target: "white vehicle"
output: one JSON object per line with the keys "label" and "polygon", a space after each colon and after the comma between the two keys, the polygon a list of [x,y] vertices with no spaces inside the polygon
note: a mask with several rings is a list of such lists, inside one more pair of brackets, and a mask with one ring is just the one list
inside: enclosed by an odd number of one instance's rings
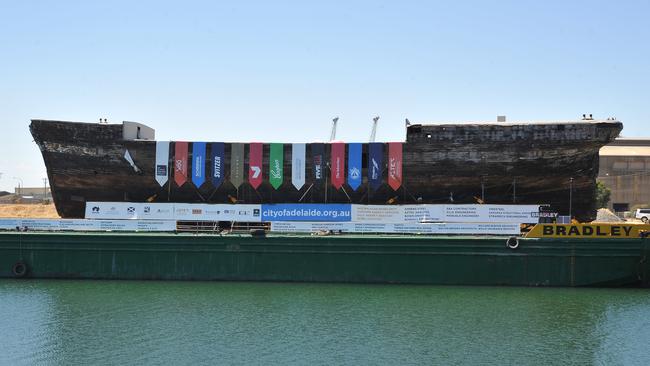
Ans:
{"label": "white vehicle", "polygon": [[648,222],[650,219],[650,208],[645,208],[647,209],[637,209],[636,211],[635,218],[637,219],[641,219],[644,223],[648,223]]}

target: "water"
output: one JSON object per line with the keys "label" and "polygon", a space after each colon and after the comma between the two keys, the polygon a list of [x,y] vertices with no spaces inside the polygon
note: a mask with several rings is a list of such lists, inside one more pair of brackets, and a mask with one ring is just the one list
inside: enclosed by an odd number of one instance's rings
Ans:
{"label": "water", "polygon": [[412,364],[632,364],[650,365],[650,291],[619,289],[564,289],[311,284],[99,281],[0,280],[0,365],[147,364],[301,364],[305,365]]}

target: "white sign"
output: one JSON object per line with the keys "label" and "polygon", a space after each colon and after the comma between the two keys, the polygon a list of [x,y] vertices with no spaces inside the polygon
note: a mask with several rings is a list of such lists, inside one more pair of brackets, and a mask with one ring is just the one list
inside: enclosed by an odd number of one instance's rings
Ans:
{"label": "white sign", "polygon": [[190,204],[174,203],[174,212],[173,219],[178,220],[217,221],[261,222],[261,205],[247,204],[239,204],[235,205],[223,204]]}
{"label": "white sign", "polygon": [[257,222],[261,222],[261,205],[249,204],[203,204],[181,203],[138,203],[116,202],[86,202],[85,218],[90,219],[115,219],[119,220],[132,219],[207,221],[226,221]]}
{"label": "white sign", "polygon": [[176,231],[176,221],[164,220],[98,220],[76,219],[0,219],[0,230],[16,230],[17,227],[21,229],[25,228],[29,231],[142,231],[147,232]]}
{"label": "white sign", "polygon": [[536,223],[538,219],[539,205],[456,205],[447,204],[443,205],[352,205],[352,222],[382,222],[386,223],[421,222],[470,222],[493,223]]}
{"label": "white sign", "polygon": [[519,224],[509,223],[433,223],[429,224],[417,223],[365,223],[343,222],[304,222],[292,221],[290,222],[271,222],[271,231],[278,232],[296,232],[307,233],[328,230],[336,232],[363,233],[403,233],[426,234],[473,234],[496,235],[520,235],[520,228]]}
{"label": "white sign", "polygon": [[85,218],[90,219],[137,219],[141,203],[125,202],[86,202]]}

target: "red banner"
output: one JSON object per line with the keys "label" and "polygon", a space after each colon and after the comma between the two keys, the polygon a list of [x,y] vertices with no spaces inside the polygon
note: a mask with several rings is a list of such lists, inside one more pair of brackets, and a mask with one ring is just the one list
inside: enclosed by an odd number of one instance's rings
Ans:
{"label": "red banner", "polygon": [[388,156],[388,183],[392,189],[396,191],[402,184],[402,143],[396,142],[388,143],[389,147]]}
{"label": "red banner", "polygon": [[341,142],[331,143],[331,164],[330,168],[331,172],[331,177],[332,185],[337,189],[341,188],[345,180],[345,144]]}
{"label": "red banner", "polygon": [[174,181],[179,187],[186,183],[187,179],[188,163],[188,142],[175,142],[174,163]]}
{"label": "red banner", "polygon": [[249,181],[253,188],[257,189],[262,182],[262,161],[263,143],[249,143]]}

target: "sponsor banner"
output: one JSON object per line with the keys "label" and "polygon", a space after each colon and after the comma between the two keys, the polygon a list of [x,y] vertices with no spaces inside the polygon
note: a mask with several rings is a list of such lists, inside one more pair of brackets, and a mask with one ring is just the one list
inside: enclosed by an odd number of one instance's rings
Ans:
{"label": "sponsor banner", "polygon": [[139,211],[141,211],[140,207],[143,203],[121,202],[86,202],[85,219],[137,219]]}
{"label": "sponsor banner", "polygon": [[382,182],[383,162],[383,149],[384,143],[379,143],[374,142],[369,144],[368,163],[368,180],[370,189],[376,190],[380,186]]}
{"label": "sponsor banner", "polygon": [[213,186],[217,188],[221,185],[224,177],[224,168],[225,160],[224,147],[224,143],[212,143],[211,146],[212,168],[212,174],[211,178]]}
{"label": "sponsor banner", "polygon": [[231,143],[231,152],[230,181],[236,189],[242,184],[244,180],[243,176],[244,166],[244,144],[240,143]]}
{"label": "sponsor banner", "polygon": [[253,188],[257,189],[262,182],[262,161],[263,143],[250,143],[249,146],[249,182]]}
{"label": "sponsor banner", "polygon": [[176,231],[176,221],[162,220],[106,220],[68,219],[0,219],[0,229],[5,230],[16,230],[16,227],[25,228],[29,231],[146,231],[151,232],[172,231]]}
{"label": "sponsor banner", "polygon": [[342,222],[306,222],[284,221],[271,222],[271,231],[278,232],[315,232],[327,230],[335,232],[364,233],[399,233],[422,234],[472,234],[495,235],[520,235],[520,224],[506,223],[433,223],[429,224],[417,223],[402,224],[396,223],[364,223]]}
{"label": "sponsor banner", "polygon": [[525,236],[533,238],[601,238],[606,239],[629,238],[639,238],[642,232],[650,232],[650,225],[636,224],[608,224],[602,223],[600,224],[538,224]]}
{"label": "sponsor banner", "polygon": [[470,222],[493,223],[537,223],[539,205],[450,205],[398,205],[394,206],[386,205],[352,205],[352,222],[390,222],[394,223],[411,222]]}
{"label": "sponsor banner", "polygon": [[322,143],[311,143],[312,161],[312,165],[314,180],[316,182],[321,182],[324,178],[324,159],[325,145]]}
{"label": "sponsor banner", "polygon": [[389,147],[388,160],[388,183],[393,190],[397,191],[402,184],[402,143],[396,142],[391,142],[393,143],[388,143]]}
{"label": "sponsor banner", "polygon": [[348,146],[348,184],[353,190],[357,190],[361,184],[362,160],[362,144],[358,143],[349,143]]}
{"label": "sponsor banner", "polygon": [[261,222],[261,206],[256,204],[239,204],[235,205],[229,204],[192,204],[174,203],[174,220],[221,221]]}
{"label": "sponsor banner", "polygon": [[272,187],[277,190],[282,184],[284,171],[283,169],[284,145],[281,143],[270,143],[269,177],[269,181]]}
{"label": "sponsor banner", "polygon": [[182,142],[178,141],[180,142],[175,142],[174,163],[174,180],[176,184],[180,187],[187,182],[187,174],[188,166],[187,168],[188,152],[188,142]]}
{"label": "sponsor banner", "polygon": [[331,149],[331,159],[330,164],[331,178],[331,182],[333,186],[337,189],[341,188],[345,180],[345,144],[341,142],[330,143]]}
{"label": "sponsor banner", "polygon": [[158,220],[174,220],[174,203],[141,203],[136,206],[137,210],[137,219]]}
{"label": "sponsor banner", "polygon": [[266,222],[271,221],[301,221],[342,222],[351,220],[351,204],[262,204],[262,221]]}
{"label": "sponsor banner", "polygon": [[192,163],[192,182],[197,188],[201,186],[205,181],[205,168],[206,146],[206,142],[193,142]]}
{"label": "sponsor banner", "polygon": [[168,181],[169,172],[168,168],[169,160],[169,141],[157,141],[156,144],[155,171],[155,178],[159,185],[162,186]]}
{"label": "sponsor banner", "polygon": [[295,188],[299,190],[304,186],[305,182],[305,167],[306,145],[301,143],[296,144],[292,144],[292,162],[291,166],[292,178],[292,183]]}

